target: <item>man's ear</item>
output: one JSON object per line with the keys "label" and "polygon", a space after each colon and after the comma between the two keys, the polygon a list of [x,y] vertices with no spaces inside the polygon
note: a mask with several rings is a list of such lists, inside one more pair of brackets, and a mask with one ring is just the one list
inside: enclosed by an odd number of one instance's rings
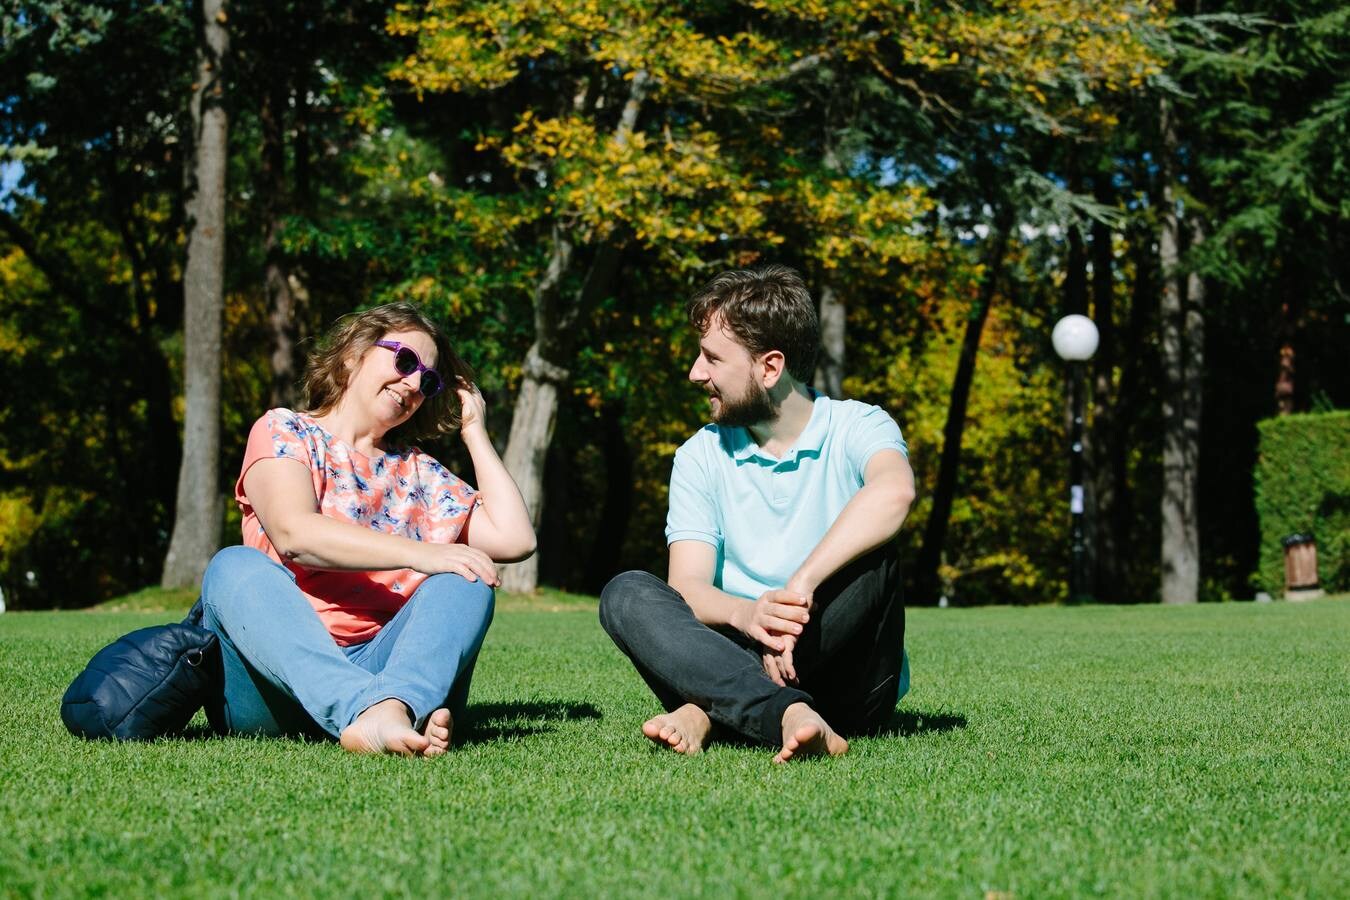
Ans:
{"label": "man's ear", "polygon": [[771,389],[782,379],[786,372],[786,363],[784,354],[778,350],[770,350],[761,356],[758,362],[765,389]]}

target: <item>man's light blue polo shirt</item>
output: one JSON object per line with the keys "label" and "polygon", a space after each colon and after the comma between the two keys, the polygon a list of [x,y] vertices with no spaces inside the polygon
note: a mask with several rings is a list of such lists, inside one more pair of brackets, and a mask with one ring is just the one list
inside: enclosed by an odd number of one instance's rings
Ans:
{"label": "man's light blue polo shirt", "polygon": [[[893,449],[909,455],[899,427],[882,408],[854,401],[840,401],[816,394],[811,418],[795,444],[780,460],[760,449],[746,429],[706,425],[676,451],[670,486],[666,534],[668,545],[681,540],[697,540],[713,545],[718,552],[713,585],[733,595],[756,600],[765,590],[782,588],[861,487],[866,463],[879,450]],[[907,652],[903,659],[896,700],[908,693],[910,676]]]}
{"label": "man's light blue polo shirt", "polygon": [[898,425],[882,408],[853,401],[839,401],[817,394],[810,420],[793,447],[780,459],[762,451],[745,428],[703,427],[677,451],[671,478],[666,536],[668,544],[683,540],[697,540],[713,545],[719,552],[713,583],[728,593],[753,600],[765,591],[783,587],[863,484],[863,472],[873,453],[889,448],[908,454]]}

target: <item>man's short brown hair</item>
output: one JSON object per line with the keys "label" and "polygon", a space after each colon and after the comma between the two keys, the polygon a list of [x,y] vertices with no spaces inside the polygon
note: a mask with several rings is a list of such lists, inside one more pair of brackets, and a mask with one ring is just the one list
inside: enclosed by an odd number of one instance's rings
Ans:
{"label": "man's short brown hair", "polygon": [[702,334],[706,331],[714,315],[719,316],[726,330],[755,357],[776,349],[783,353],[788,371],[798,381],[809,384],[813,380],[820,341],[820,326],[816,308],[801,276],[793,269],[780,265],[768,265],[752,269],[729,270],[714,277],[691,298],[687,307],[690,322]]}

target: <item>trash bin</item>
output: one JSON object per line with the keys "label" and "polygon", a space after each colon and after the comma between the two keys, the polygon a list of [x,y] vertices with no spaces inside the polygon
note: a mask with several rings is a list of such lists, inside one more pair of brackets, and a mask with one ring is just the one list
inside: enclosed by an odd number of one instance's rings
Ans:
{"label": "trash bin", "polygon": [[1316,543],[1313,535],[1309,533],[1294,533],[1283,538],[1281,542],[1284,549],[1285,575],[1284,599],[1292,601],[1308,600],[1324,596],[1324,592],[1320,587],[1317,568]]}

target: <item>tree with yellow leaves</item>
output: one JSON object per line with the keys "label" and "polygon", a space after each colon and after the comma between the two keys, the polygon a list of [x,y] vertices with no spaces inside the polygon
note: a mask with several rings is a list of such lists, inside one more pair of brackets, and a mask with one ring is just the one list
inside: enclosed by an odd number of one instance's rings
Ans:
{"label": "tree with yellow leaves", "polygon": [[[792,76],[791,62],[780,64],[781,48],[773,41],[715,18],[681,18],[643,3],[549,2],[433,2],[416,10],[402,6],[390,24],[393,32],[417,36],[417,50],[394,74],[417,91],[487,92],[514,101],[509,130],[484,135],[477,145],[486,169],[510,179],[513,191],[525,198],[520,224],[543,247],[542,264],[531,285],[534,339],[524,361],[505,459],[537,521],[541,512],[543,464],[557,413],[559,386],[567,382],[579,324],[592,306],[611,291],[626,250],[653,254],[677,269],[695,270],[749,242],[771,245],[778,239],[763,217],[769,197],[722,147],[722,138],[704,123],[706,109],[727,106],[751,86]],[[506,584],[517,591],[534,589],[538,561],[531,560],[508,572]]]}
{"label": "tree with yellow leaves", "polygon": [[[392,74],[418,96],[447,93],[488,103],[501,127],[484,131],[477,142],[484,193],[515,196],[517,238],[540,250],[530,284],[534,338],[524,361],[505,458],[537,520],[543,503],[542,465],[585,312],[611,292],[626,255],[642,254],[700,279],[710,267],[772,254],[804,260],[823,286],[826,319],[842,348],[842,295],[849,280],[868,281],[913,264],[927,252],[935,236],[914,226],[938,206],[924,178],[886,184],[876,174],[884,149],[861,147],[871,166],[843,156],[819,125],[785,135],[775,122],[792,121],[806,105],[799,85],[820,71],[865,72],[940,124],[958,123],[995,96],[1000,113],[1058,132],[1088,126],[1094,116],[1077,102],[1091,86],[1125,84],[1147,70],[1126,6],[1035,0],[966,9],[903,4],[823,2],[684,3],[659,7],[635,0],[604,4],[590,0],[434,0],[398,6],[389,30],[415,40],[415,49]],[[507,576],[510,588],[533,589],[537,564],[529,561]],[[783,247],[788,232],[801,246]]]}

